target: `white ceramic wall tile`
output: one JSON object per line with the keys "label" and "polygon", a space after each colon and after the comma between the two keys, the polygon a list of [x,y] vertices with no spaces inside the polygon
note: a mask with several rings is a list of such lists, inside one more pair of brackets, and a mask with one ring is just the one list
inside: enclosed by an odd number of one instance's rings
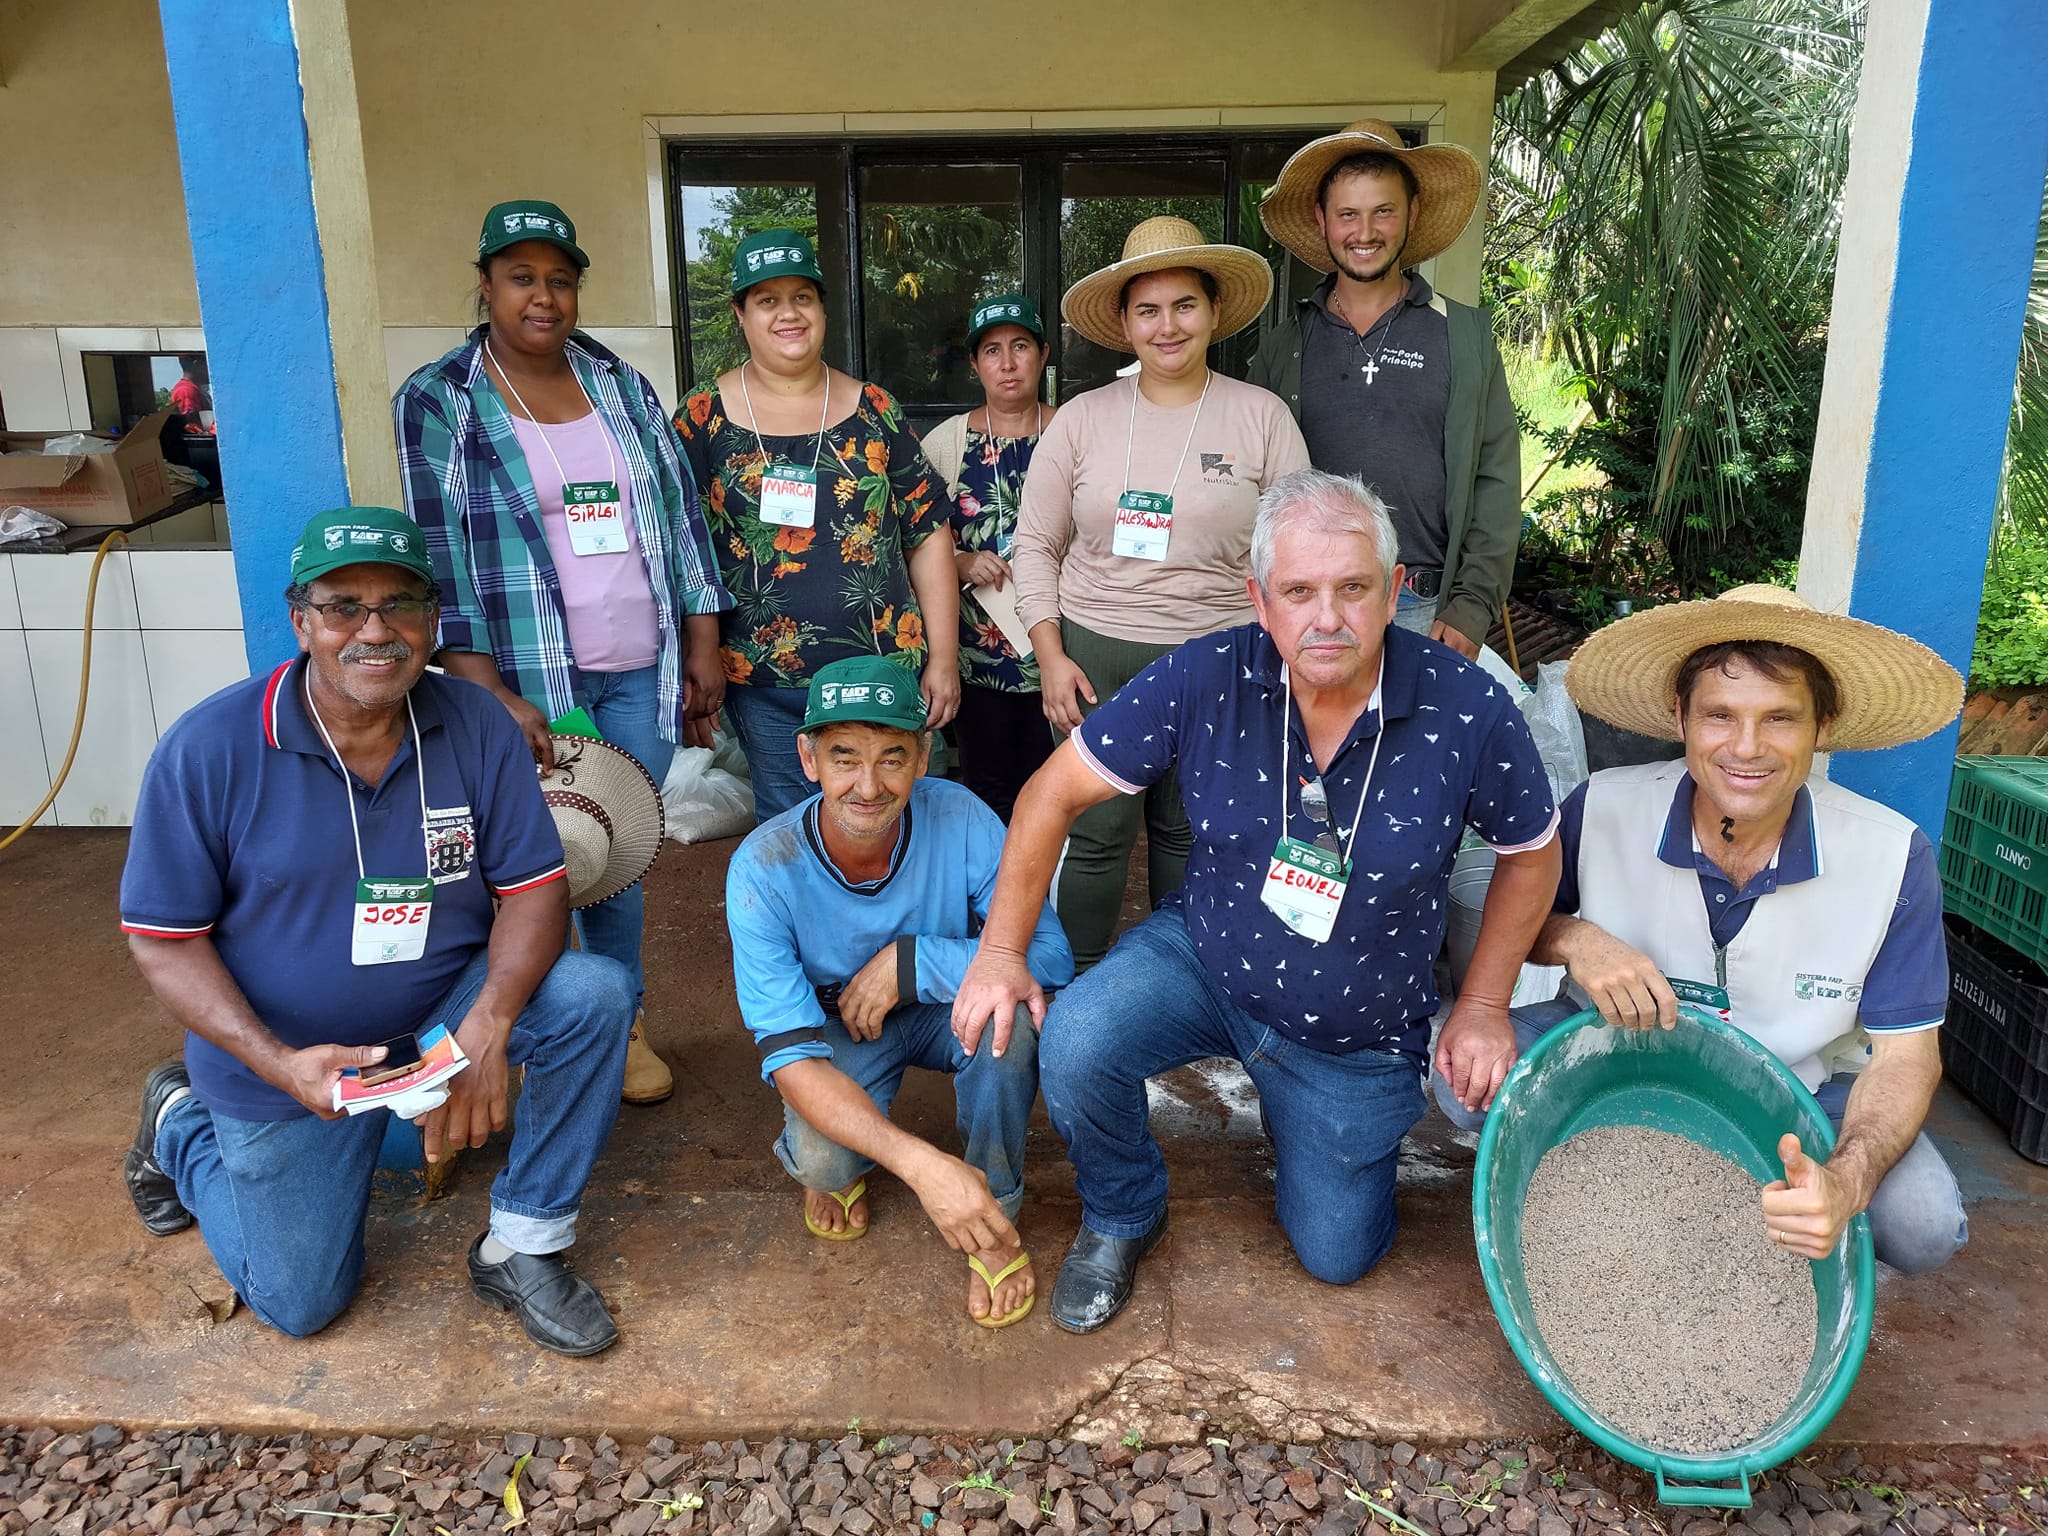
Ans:
{"label": "white ceramic wall tile", "polygon": [[20,608],[16,592],[13,568],[15,556],[0,554],[0,632],[22,629],[22,622]]}
{"label": "white ceramic wall tile", "polygon": [[[83,735],[68,779],[55,804],[60,826],[118,826],[131,825],[143,769],[158,737],[140,632],[129,630],[94,634],[90,689]],[[66,751],[76,713],[80,658],[79,631],[32,630],[25,632],[48,773],[54,774]]]}
{"label": "white ceramic wall tile", "polygon": [[221,689],[249,676],[242,632],[197,630],[163,631],[144,630],[142,638],[155,721],[160,733],[167,730],[183,712]]}
{"label": "white ceramic wall tile", "polygon": [[56,329],[44,327],[0,327],[0,406],[8,431],[64,431],[71,425],[70,406],[66,394]]}
{"label": "white ceramic wall tile", "polygon": [[679,403],[676,384],[677,374],[673,331],[665,327],[590,327],[587,333],[615,352],[652,382],[664,407],[672,413]]}
{"label": "white ceramic wall tile", "polygon": [[[24,633],[17,631],[0,631],[0,719],[8,723],[0,734],[0,827],[16,827],[47,791],[50,780]],[[46,812],[39,825],[55,825],[55,811]]]}
{"label": "white ceramic wall tile", "polygon": [[393,394],[412,372],[437,359],[462,342],[467,332],[457,327],[392,327],[383,330],[389,384]]}
{"label": "white ceramic wall tile", "polygon": [[153,327],[59,327],[56,332],[64,387],[69,410],[68,425],[78,429],[90,429],[92,422],[80,353],[85,351],[154,352],[159,349],[158,329]]}
{"label": "white ceramic wall tile", "polygon": [[[94,557],[90,552],[61,555],[20,555],[13,557],[17,592],[24,628],[31,630],[77,630],[82,628],[88,582]],[[100,577],[94,620],[95,631],[140,629],[130,568],[131,553],[119,551],[107,555]]]}
{"label": "white ceramic wall tile", "polygon": [[229,551],[187,551],[159,550],[137,552],[129,557],[140,627],[145,630],[232,630],[239,633],[242,622],[233,556]]}
{"label": "white ceramic wall tile", "polygon": [[158,327],[159,348],[167,352],[202,352],[206,349],[203,333],[198,327]]}

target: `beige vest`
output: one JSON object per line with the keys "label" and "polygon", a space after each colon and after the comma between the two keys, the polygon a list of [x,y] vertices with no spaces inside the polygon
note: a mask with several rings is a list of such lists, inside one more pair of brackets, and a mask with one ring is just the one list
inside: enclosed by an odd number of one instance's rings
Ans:
{"label": "beige vest", "polygon": [[[1736,940],[1723,951],[1713,943],[1697,870],[1665,863],[1657,854],[1684,765],[1681,761],[1602,770],[1589,780],[1578,858],[1579,915],[1650,957],[1669,976],[1726,988],[1734,1023],[1780,1057],[1811,1089],[1862,1057],[1868,1046],[1857,1022],[1865,975],[1886,936],[1908,855],[1914,823],[1883,806],[1815,777],[1806,783],[1813,807],[1816,876],[1763,895]],[[1586,1007],[1587,996],[1572,984],[1570,994]]]}

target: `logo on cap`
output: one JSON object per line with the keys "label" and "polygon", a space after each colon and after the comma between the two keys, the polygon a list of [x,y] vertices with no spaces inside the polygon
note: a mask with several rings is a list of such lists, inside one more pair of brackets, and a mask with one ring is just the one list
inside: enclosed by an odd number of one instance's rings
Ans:
{"label": "logo on cap", "polygon": [[875,701],[884,706],[893,705],[895,697],[894,690],[886,686],[880,686],[875,691]]}
{"label": "logo on cap", "polygon": [[501,216],[506,233],[516,233],[522,226],[522,215],[514,213]]}
{"label": "logo on cap", "polygon": [[397,552],[406,552],[409,547],[409,536],[402,534],[391,534],[389,538],[389,544],[391,549]]}
{"label": "logo on cap", "polygon": [[835,683],[821,684],[820,695],[822,706],[829,709],[837,706],[839,691],[839,685]]}
{"label": "logo on cap", "polygon": [[345,534],[345,530],[338,528],[330,528],[324,531],[324,544],[329,551],[341,549]]}
{"label": "logo on cap", "polygon": [[348,542],[353,545],[360,544],[382,545],[386,540],[383,532],[375,529],[353,528],[348,531]]}

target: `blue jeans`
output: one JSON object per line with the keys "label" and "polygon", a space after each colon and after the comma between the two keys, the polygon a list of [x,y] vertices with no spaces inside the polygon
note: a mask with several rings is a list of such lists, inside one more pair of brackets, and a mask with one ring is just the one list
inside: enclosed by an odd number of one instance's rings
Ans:
{"label": "blue jeans", "polygon": [[[358,1289],[365,1258],[364,1231],[372,1179],[389,1111],[327,1121],[308,1115],[280,1121],[250,1121],[216,1114],[190,1096],[176,1104],[159,1125],[155,1151],[228,1282],[256,1316],[287,1335],[315,1333],[341,1313]],[[617,1116],[632,1009],[627,977],[613,961],[567,952],[556,961],[511,1030],[507,1059],[526,1068],[508,1160],[492,1185],[490,1232],[510,1248],[532,1254],[554,1253],[571,1245],[582,1192]],[[479,953],[422,1028],[459,1025],[484,984],[487,957]]]}
{"label": "blue jeans", "polygon": [[[675,748],[661,733],[657,666],[622,672],[584,672],[589,712],[604,740],[630,753],[647,771],[658,787],[665,783]],[[638,882],[610,900],[577,912],[574,917],[581,946],[586,952],[620,962],[630,973],[636,1010],[645,989],[641,951],[644,926],[644,891]]]}
{"label": "blue jeans", "polygon": [[[1941,1267],[1968,1242],[1967,1217],[1954,1173],[1923,1132],[1881,1181],[1868,1206],[1876,1258],[1903,1273],[1923,1273]],[[1546,1032],[1581,1010],[1569,997],[1511,1010],[1519,1054],[1528,1050]],[[1815,1098],[1838,1132],[1855,1075],[1831,1077],[1815,1091]],[[1481,1128],[1486,1112],[1470,1112],[1457,1102],[1444,1078],[1433,1073],[1432,1086],[1438,1106],[1452,1123],[1468,1131]]]}
{"label": "blue jeans", "polygon": [[1387,1254],[1396,1235],[1395,1178],[1401,1141],[1425,1110],[1418,1065],[1407,1056],[1367,1049],[1344,1055],[1322,1053],[1285,1038],[1239,1009],[1213,981],[1195,953],[1180,909],[1168,905],[1122,935],[1104,959],[1054,999],[1039,1047],[1041,1079],[1049,1114],[1074,1163],[1086,1227],[1105,1236],[1130,1239],[1148,1231],[1165,1207],[1168,1179],[1164,1157],[1148,1125],[1146,1079],[1204,1057],[1240,1060],[1258,1091],[1277,1159],[1276,1214],[1305,1269],[1335,1285],[1354,1281]]}
{"label": "blue jeans", "polygon": [[[1005,1215],[1014,1220],[1022,1204],[1026,1125],[1038,1087],[1036,1037],[1028,1013],[1020,1008],[1008,1049],[1000,1059],[993,1055],[994,1030],[986,1030],[970,1060],[951,1031],[951,1003],[918,1003],[891,1011],[877,1040],[856,1042],[837,1019],[828,1020],[824,1031],[834,1065],[859,1085],[886,1118],[908,1067],[944,1072],[954,1076],[957,1127],[965,1161],[982,1172]],[[787,1171],[808,1190],[843,1190],[876,1166],[872,1160],[832,1142],[786,1106],[784,1128],[773,1149]]]}
{"label": "blue jeans", "polygon": [[729,685],[725,697],[726,711],[748,760],[758,825],[802,802],[816,790],[802,769],[796,738],[802,722],[808,695],[806,689],[747,685]]}
{"label": "blue jeans", "polygon": [[1394,623],[1401,628],[1426,635],[1434,624],[1439,603],[1439,598],[1421,598],[1404,586],[1399,593]]}

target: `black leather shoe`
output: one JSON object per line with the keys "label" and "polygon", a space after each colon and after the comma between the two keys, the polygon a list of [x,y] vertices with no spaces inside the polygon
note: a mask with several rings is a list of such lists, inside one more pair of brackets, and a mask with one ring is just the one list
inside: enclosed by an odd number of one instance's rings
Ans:
{"label": "black leather shoe", "polygon": [[1104,1236],[1082,1225],[1065,1258],[1053,1288],[1050,1311],[1055,1324],[1069,1332],[1086,1333],[1101,1328],[1118,1314],[1131,1296],[1137,1263],[1159,1243],[1167,1228],[1167,1212],[1163,1209],[1151,1228],[1141,1237],[1122,1239]]}
{"label": "black leather shoe", "polygon": [[154,1236],[170,1236],[191,1226],[195,1218],[181,1202],[172,1179],[155,1160],[154,1145],[158,1117],[166,1100],[177,1090],[189,1088],[189,1075],[181,1062],[161,1064],[146,1079],[142,1096],[141,1119],[134,1141],[124,1160],[123,1175],[129,1195],[146,1229]]}
{"label": "black leather shoe", "polygon": [[597,1355],[617,1342],[619,1333],[597,1289],[571,1269],[563,1253],[536,1256],[514,1252],[502,1264],[488,1264],[480,1257],[484,1235],[477,1237],[468,1254],[468,1267],[474,1293],[489,1305],[515,1312],[528,1337],[543,1348],[571,1357]]}

